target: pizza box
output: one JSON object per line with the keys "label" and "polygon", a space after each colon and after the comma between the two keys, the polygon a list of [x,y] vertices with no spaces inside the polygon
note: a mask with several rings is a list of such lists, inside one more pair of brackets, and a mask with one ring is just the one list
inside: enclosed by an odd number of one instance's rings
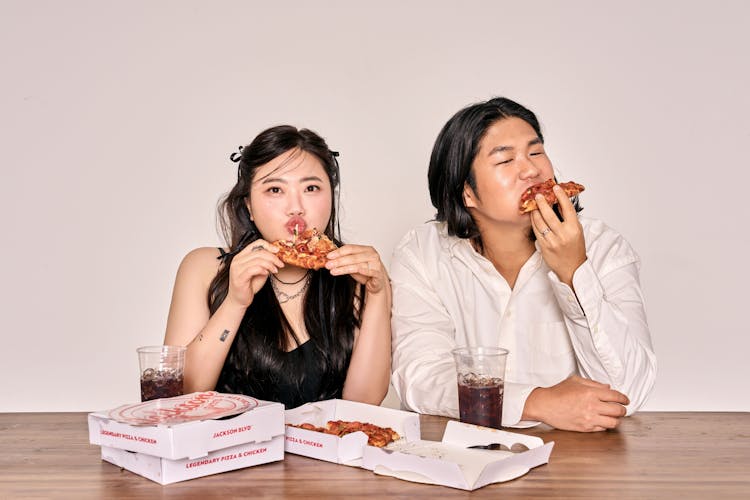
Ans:
{"label": "pizza box", "polygon": [[[333,399],[306,404],[285,412],[286,423],[296,425],[307,423],[323,428],[329,420],[357,421],[369,423],[384,427],[389,427],[396,431],[404,441],[418,440],[420,436],[419,414],[356,402],[337,399]],[[362,432],[351,433],[342,437],[294,427],[286,426],[285,452],[302,455],[335,463],[353,466],[361,466],[364,449],[373,447],[367,445],[368,437]]]}
{"label": "pizza box", "polygon": [[[531,468],[548,463],[554,442],[544,443],[541,438],[453,421],[449,420],[441,442],[429,441],[396,442],[383,449],[370,446],[365,448],[362,466],[376,473],[414,482],[442,485],[463,490],[473,490],[491,483],[503,482],[525,475]],[[514,444],[519,443],[527,446],[530,450],[519,453],[507,451],[480,449],[467,449],[468,446],[486,445],[498,442],[510,448]]]}
{"label": "pizza box", "polygon": [[195,459],[186,458],[175,460],[171,460],[151,455],[105,446],[101,446],[101,456],[103,460],[147,478],[163,485],[223,472],[276,461],[283,460],[284,456],[284,435],[278,435],[269,441],[258,443],[247,443],[210,452],[206,456]]}
{"label": "pizza box", "polygon": [[121,449],[173,460],[188,458],[192,459],[205,456],[213,451],[250,443],[266,443],[276,437],[284,435],[284,407],[281,403],[262,401],[244,395],[226,394],[209,391],[122,406],[108,411],[90,413],[88,417],[90,443],[104,447]]}

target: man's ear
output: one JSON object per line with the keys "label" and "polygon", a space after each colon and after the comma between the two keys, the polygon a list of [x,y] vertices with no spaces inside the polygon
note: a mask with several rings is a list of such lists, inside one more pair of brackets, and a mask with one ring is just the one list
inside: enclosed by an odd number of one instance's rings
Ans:
{"label": "man's ear", "polygon": [[463,197],[464,206],[467,208],[476,208],[476,201],[477,197],[473,190],[467,182],[464,185],[463,193],[462,197]]}

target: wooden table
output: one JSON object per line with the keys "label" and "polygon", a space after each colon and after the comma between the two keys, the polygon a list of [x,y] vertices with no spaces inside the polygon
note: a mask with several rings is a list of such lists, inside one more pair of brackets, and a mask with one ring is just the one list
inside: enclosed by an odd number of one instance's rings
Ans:
{"label": "wooden table", "polygon": [[[390,497],[537,498],[719,498],[750,498],[750,413],[687,413],[647,412],[625,419],[618,430],[591,434],[573,433],[542,427],[521,431],[556,443],[549,464],[531,470],[528,474],[510,482],[490,485],[473,492],[413,483],[376,475],[366,470],[333,464],[290,454],[282,461],[163,486],[100,460],[99,448],[88,443],[86,413],[0,413],[0,498],[144,498],[220,498],[257,497],[280,498]],[[447,419],[433,416],[421,416],[423,439],[437,440],[441,438]]]}

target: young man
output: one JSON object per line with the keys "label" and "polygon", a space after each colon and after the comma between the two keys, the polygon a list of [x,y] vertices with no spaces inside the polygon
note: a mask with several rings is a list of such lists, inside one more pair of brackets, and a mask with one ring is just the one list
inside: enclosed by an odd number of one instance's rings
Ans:
{"label": "young man", "polygon": [[435,142],[428,173],[431,200],[437,211],[436,219],[409,232],[395,250],[391,268],[393,291],[393,384],[406,407],[424,413],[458,416],[456,372],[451,350],[465,345],[508,348],[502,425],[524,427],[540,421],[567,430],[598,431],[616,427],[622,417],[637,410],[646,399],[655,381],[656,365],[639,284],[637,255],[622,237],[600,221],[577,217],[578,207],[558,188],[554,189],[559,204],[553,208],[542,198],[537,198],[538,210],[520,214],[519,200],[528,187],[554,177],[537,118],[530,110],[506,98],[497,98],[462,109],[447,122]]}

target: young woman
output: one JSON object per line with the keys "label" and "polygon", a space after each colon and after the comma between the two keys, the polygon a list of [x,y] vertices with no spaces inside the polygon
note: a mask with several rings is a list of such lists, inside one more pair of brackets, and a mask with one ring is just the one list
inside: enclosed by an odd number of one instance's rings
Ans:
{"label": "young woman", "polygon": [[[265,130],[231,159],[239,164],[237,182],[220,205],[220,217],[228,249],[199,248],[186,255],[177,273],[164,344],[186,346],[185,392],[212,390],[241,394],[284,403],[288,408],[323,399],[342,398],[380,405],[387,392],[390,371],[391,341],[390,321],[391,295],[389,279],[377,251],[369,246],[343,245],[339,239],[336,213],[339,179],[338,161],[323,139],[310,130],[281,125]],[[269,242],[291,238],[309,228],[317,228],[341,247],[329,254],[325,269],[313,271],[282,263],[275,254],[279,251]]]}
{"label": "young woman", "polygon": [[620,418],[635,411],[646,399],[654,383],[656,366],[639,284],[637,255],[621,236],[602,222],[577,216],[577,206],[558,188],[554,188],[559,204],[553,208],[538,196],[538,211],[519,214],[519,197],[531,186],[555,176],[536,115],[510,99],[498,98],[461,109],[443,128],[434,145],[428,175],[431,200],[437,211],[436,219],[410,232],[396,248],[391,266],[393,293],[393,385],[406,406],[421,412],[458,416],[456,372],[450,349],[461,346],[490,346],[508,348],[502,421],[504,426],[526,426],[526,421],[541,421],[563,430],[594,431],[617,427]]}

